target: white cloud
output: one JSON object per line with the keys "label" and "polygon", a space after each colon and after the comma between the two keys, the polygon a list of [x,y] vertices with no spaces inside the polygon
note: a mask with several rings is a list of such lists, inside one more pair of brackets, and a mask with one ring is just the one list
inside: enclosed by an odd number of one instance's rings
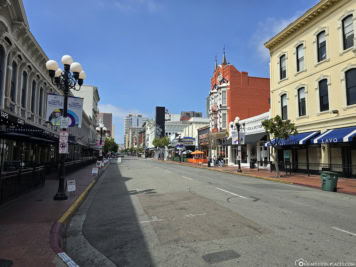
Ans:
{"label": "white cloud", "polygon": [[115,139],[117,143],[123,143],[124,125],[124,119],[129,113],[138,114],[142,114],[144,118],[145,117],[149,117],[148,115],[134,109],[127,110],[123,109],[111,104],[99,104],[99,111],[103,113],[112,113],[113,117],[113,123],[115,126]]}
{"label": "white cloud", "polygon": [[147,10],[151,13],[154,13],[158,11],[161,7],[156,0],[115,0],[114,2],[114,6],[123,12],[129,12],[141,10]]}
{"label": "white cloud", "polygon": [[118,107],[114,105],[110,104],[99,104],[99,108],[100,112],[105,113],[112,113],[114,118],[118,119],[122,119],[128,115],[130,113],[138,114],[142,114],[145,118],[147,116],[141,112],[137,110],[131,109],[133,110],[125,110]]}
{"label": "white cloud", "polygon": [[[265,20],[258,23],[256,32],[253,35],[251,39],[251,44],[256,47],[257,52],[257,56],[261,59],[262,62],[266,62],[270,60],[269,50],[264,47],[264,43],[281,31],[291,23],[293,22],[306,12],[306,10],[300,10],[295,13],[295,15],[289,18],[278,18],[270,17]],[[310,7],[311,7],[319,2],[319,0],[313,0]]]}

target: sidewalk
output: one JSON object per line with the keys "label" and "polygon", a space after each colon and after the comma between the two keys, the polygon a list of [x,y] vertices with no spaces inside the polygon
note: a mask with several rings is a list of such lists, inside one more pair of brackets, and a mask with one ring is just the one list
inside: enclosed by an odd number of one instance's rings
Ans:
{"label": "sidewalk", "polygon": [[0,206],[0,267],[5,260],[9,260],[13,262],[14,267],[33,267],[63,266],[61,262],[57,264],[53,263],[59,259],[50,246],[50,233],[53,225],[66,211],[95,178],[91,173],[95,164],[88,166],[68,175],[67,178],[75,178],[76,182],[76,193],[69,195],[68,200],[62,201],[54,201],[53,197],[57,191],[58,187],[58,180],[50,179],[46,179],[45,185],[13,201]]}
{"label": "sidewalk", "polygon": [[[276,178],[276,171],[271,172],[265,169],[261,169],[257,170],[257,168],[253,169],[246,168],[242,168],[242,173],[237,173],[237,167],[226,166],[222,167],[209,167],[205,165],[200,165],[186,162],[182,163],[171,161],[165,161],[168,163],[189,166],[199,168],[203,168],[215,171],[230,173],[257,178],[284,183],[293,184],[311,187],[321,189],[321,179],[320,175],[310,175],[299,173],[294,173],[286,175],[286,173],[281,171],[280,174],[281,178]],[[339,177],[337,187],[337,192],[356,195],[356,179],[354,179]]]}

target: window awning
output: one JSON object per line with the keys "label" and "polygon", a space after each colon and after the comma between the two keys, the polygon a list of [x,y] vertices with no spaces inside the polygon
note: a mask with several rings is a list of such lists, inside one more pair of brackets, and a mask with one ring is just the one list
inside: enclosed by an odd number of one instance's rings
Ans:
{"label": "window awning", "polygon": [[355,127],[351,127],[335,129],[329,130],[321,134],[315,138],[311,141],[314,144],[330,143],[334,143],[351,142],[356,135],[356,125]]}
{"label": "window awning", "polygon": [[232,144],[232,138],[229,138],[229,139],[225,141],[222,145],[223,146],[231,146]]}
{"label": "window awning", "polygon": [[255,144],[259,141],[265,137],[266,137],[266,133],[264,131],[263,133],[259,133],[250,135],[245,135],[245,144]]}
{"label": "window awning", "polygon": [[[314,132],[298,133],[300,134],[290,136],[288,139],[282,139],[278,142],[278,146],[298,145],[306,144],[307,141],[316,136],[320,132],[316,131]],[[272,145],[275,141],[275,139],[274,139],[269,142],[266,143],[265,146],[271,146],[271,141],[272,143]]]}

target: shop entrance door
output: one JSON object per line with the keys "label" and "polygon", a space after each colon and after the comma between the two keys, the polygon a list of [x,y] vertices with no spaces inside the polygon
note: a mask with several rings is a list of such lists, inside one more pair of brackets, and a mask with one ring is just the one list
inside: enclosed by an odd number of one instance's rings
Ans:
{"label": "shop entrance door", "polygon": [[352,161],[351,152],[351,148],[347,147],[344,147],[342,150],[342,159],[343,175],[348,178],[352,176]]}

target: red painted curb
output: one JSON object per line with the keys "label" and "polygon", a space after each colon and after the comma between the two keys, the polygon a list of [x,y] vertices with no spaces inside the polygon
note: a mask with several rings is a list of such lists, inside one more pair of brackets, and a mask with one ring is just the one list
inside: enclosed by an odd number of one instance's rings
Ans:
{"label": "red painted curb", "polygon": [[63,224],[59,222],[56,222],[52,227],[50,234],[50,245],[54,252],[58,254],[58,253],[62,253],[63,251],[61,248],[61,237],[63,226]]}

